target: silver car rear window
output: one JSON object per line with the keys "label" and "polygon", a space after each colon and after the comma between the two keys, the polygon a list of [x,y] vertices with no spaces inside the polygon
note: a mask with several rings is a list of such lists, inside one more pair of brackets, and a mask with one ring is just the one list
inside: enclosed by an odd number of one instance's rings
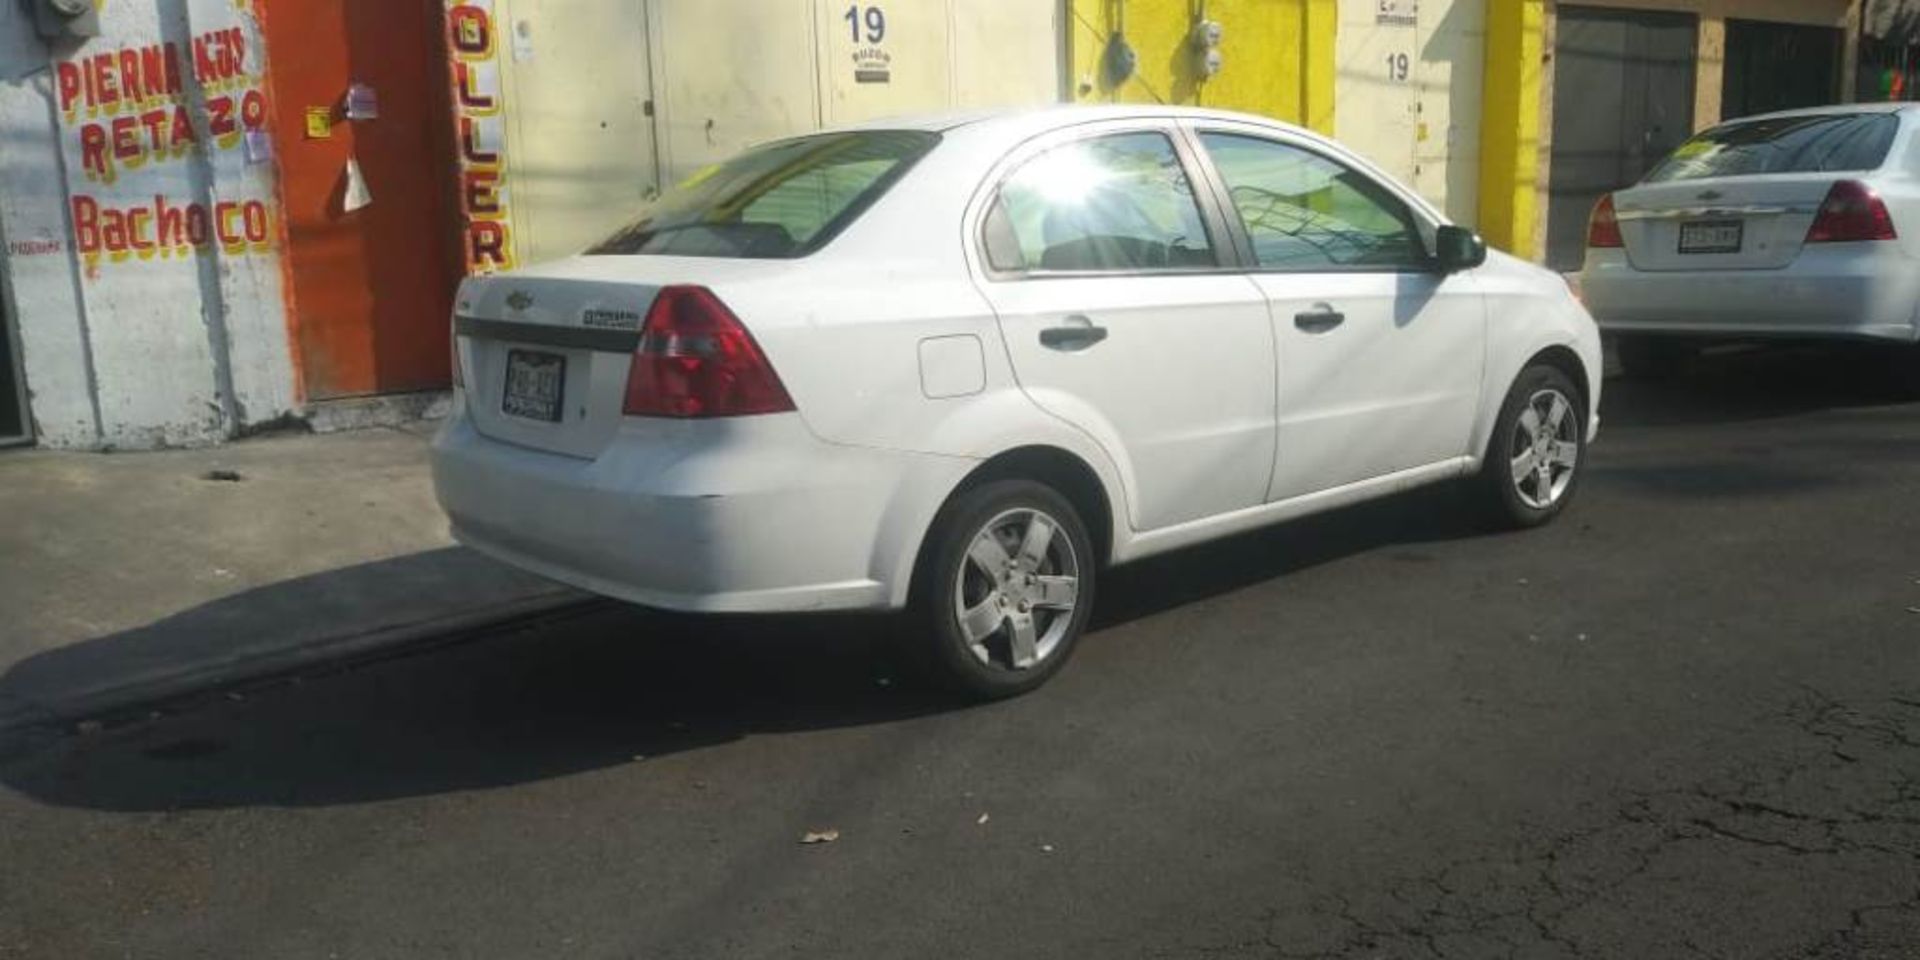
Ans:
{"label": "silver car rear window", "polygon": [[1703,132],[1681,145],[1642,181],[1652,183],[1766,174],[1871,171],[1882,166],[1900,127],[1895,115],[1874,113],[1842,113],[1769,118],[1728,123]]}

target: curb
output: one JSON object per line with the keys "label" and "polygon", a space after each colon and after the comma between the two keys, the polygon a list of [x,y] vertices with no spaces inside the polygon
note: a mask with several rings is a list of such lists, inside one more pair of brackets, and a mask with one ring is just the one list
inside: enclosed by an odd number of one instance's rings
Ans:
{"label": "curb", "polygon": [[608,605],[610,600],[566,590],[502,603],[474,611],[418,620],[305,641],[278,650],[160,670],[64,698],[58,703],[40,703],[16,695],[0,698],[0,734],[85,720],[246,683],[261,681],[321,665],[344,666],[509,629],[539,621],[583,614]]}

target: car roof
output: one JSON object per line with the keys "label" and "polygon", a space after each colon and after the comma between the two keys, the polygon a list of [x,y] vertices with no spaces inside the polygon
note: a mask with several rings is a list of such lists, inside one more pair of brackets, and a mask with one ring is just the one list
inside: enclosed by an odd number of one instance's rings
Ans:
{"label": "car roof", "polygon": [[856,130],[919,130],[942,133],[966,127],[989,128],[996,132],[1021,131],[1029,134],[1087,122],[1147,118],[1207,119],[1248,122],[1299,129],[1296,125],[1258,115],[1208,108],[1153,104],[1057,104],[1020,108],[1003,108],[878,118],[854,124],[827,128],[823,133]]}
{"label": "car roof", "polygon": [[1838,104],[1778,111],[1739,117],[1725,118],[1714,126],[1761,120],[1830,115],[1918,113],[1920,113],[1920,102],[1880,102],[1868,103]]}

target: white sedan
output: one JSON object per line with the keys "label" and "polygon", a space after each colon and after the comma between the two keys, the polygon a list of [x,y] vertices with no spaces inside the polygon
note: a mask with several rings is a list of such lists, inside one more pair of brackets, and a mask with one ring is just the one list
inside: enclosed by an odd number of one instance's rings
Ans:
{"label": "white sedan", "polygon": [[1495,252],[1358,156],[1305,130],[1241,114],[1160,108],[1072,108],[875,124],[774,142],[693,176],[594,249],[571,259],[462,283],[455,312],[456,401],[432,454],[437,491],[459,541],[522,568],[611,597],[681,611],[912,610],[916,648],[939,677],[974,697],[1004,697],[1039,685],[1063,664],[1086,625],[1102,568],[1424,484],[1469,476],[1494,516],[1513,526],[1547,522],[1572,498],[1597,417],[1601,370],[1597,329],[1558,275]]}
{"label": "white sedan", "polygon": [[1602,329],[1618,335],[1623,368],[1635,375],[1664,376],[1680,371],[1700,344],[1714,340],[1793,337],[1841,338],[1902,347],[1915,384],[1920,380],[1920,255],[1920,104],[1895,103],[1818,108],[1740,119],[1709,129],[1687,141],[1636,185],[1603,197],[1592,210],[1580,287]]}

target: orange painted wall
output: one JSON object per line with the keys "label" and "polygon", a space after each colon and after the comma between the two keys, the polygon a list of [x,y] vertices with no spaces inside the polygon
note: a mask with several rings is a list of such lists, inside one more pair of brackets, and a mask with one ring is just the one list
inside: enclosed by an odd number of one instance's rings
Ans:
{"label": "orange painted wall", "polygon": [[[268,0],[260,5],[267,45],[275,148],[286,227],[291,322],[307,399],[325,399],[443,388],[449,383],[447,339],[451,299],[458,272],[451,243],[453,212],[446,193],[451,174],[440,3],[435,0]],[[372,86],[378,97],[378,119],[355,121],[345,119],[345,93],[356,82]],[[358,160],[372,203],[355,211],[345,210],[348,159]],[[306,117],[310,108],[326,109],[328,138],[309,137]]]}

